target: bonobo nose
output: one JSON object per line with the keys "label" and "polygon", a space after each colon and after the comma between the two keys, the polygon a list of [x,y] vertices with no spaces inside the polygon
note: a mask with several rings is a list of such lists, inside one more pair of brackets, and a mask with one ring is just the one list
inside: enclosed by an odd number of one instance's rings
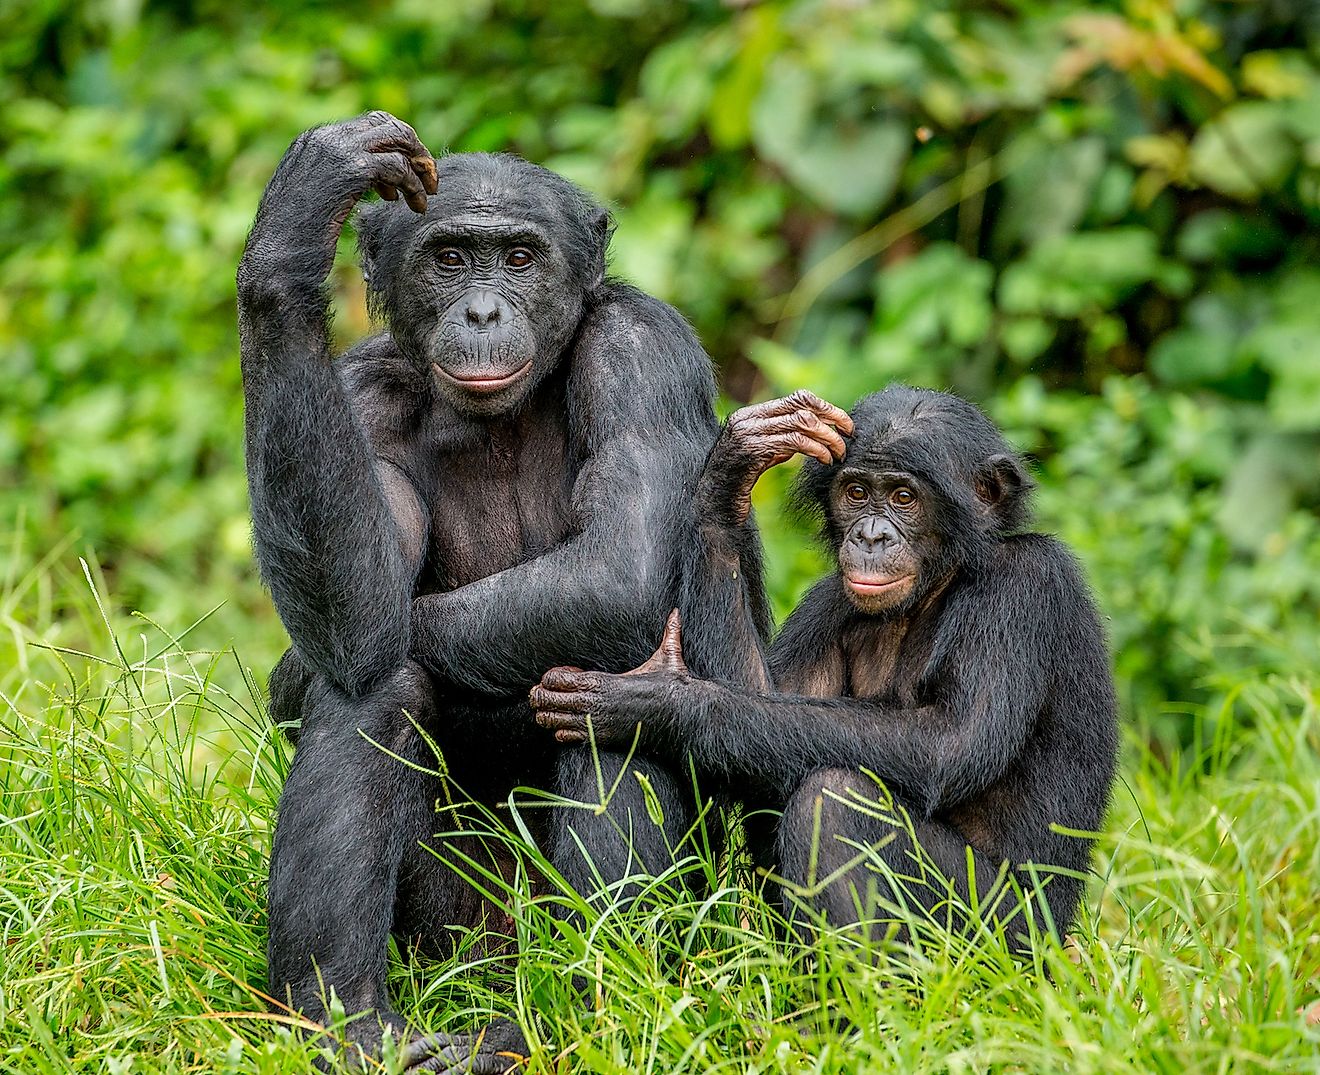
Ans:
{"label": "bonobo nose", "polygon": [[854,533],[854,540],[863,545],[869,551],[873,551],[878,545],[882,548],[893,540],[896,536],[892,527],[887,521],[874,517],[868,517],[860,522]]}
{"label": "bonobo nose", "polygon": [[470,298],[466,310],[466,318],[468,323],[475,328],[485,328],[499,323],[501,319],[501,303],[497,295],[490,291],[482,291],[475,294]]}

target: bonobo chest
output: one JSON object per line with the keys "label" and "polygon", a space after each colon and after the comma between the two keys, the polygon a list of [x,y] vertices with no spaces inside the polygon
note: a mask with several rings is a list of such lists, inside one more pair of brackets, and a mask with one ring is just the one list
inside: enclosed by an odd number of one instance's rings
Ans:
{"label": "bonobo chest", "polygon": [[841,641],[844,671],[844,696],[860,698],[890,698],[905,706],[918,705],[917,690],[933,648],[934,639],[933,624],[918,618],[896,617],[888,620],[865,619],[846,630]]}
{"label": "bonobo chest", "polygon": [[571,495],[578,468],[570,450],[563,402],[551,396],[534,402],[513,418],[489,422],[459,445],[441,450],[435,460],[430,548],[420,587],[424,592],[455,589],[540,556],[565,540],[572,530]]}

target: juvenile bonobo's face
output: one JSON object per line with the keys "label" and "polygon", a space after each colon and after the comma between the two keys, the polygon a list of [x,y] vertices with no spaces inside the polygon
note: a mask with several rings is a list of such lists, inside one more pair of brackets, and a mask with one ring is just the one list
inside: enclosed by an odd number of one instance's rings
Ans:
{"label": "juvenile bonobo's face", "polygon": [[863,612],[874,613],[902,610],[921,589],[923,566],[920,550],[933,548],[939,537],[927,528],[929,509],[923,502],[921,482],[912,474],[895,470],[874,470],[844,464],[831,485],[829,510],[840,538],[837,560],[845,592],[854,605]]}
{"label": "juvenile bonobo's face", "polygon": [[862,400],[851,413],[854,426],[843,461],[829,467],[811,461],[804,467],[797,491],[800,504],[821,507],[826,517],[825,532],[836,551],[841,580],[848,598],[862,613],[891,615],[904,614],[939,594],[959,570],[983,566],[998,541],[1026,521],[1030,480],[1021,462],[991,422],[973,405],[945,393],[896,385]]}
{"label": "juvenile bonobo's face", "polygon": [[515,158],[471,153],[438,160],[439,188],[420,217],[389,205],[378,211],[390,217],[363,246],[370,287],[387,313],[396,343],[432,377],[437,392],[458,410],[480,417],[493,417],[516,408],[561,358],[582,315],[585,296],[602,281],[608,217],[561,177]]}

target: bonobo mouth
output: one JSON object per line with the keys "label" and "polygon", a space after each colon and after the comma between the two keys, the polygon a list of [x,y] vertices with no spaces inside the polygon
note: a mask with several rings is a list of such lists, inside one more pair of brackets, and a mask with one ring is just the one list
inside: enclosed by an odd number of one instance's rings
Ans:
{"label": "bonobo mouth", "polygon": [[844,575],[845,581],[849,588],[859,595],[872,596],[890,591],[912,580],[913,576],[908,574],[887,578],[882,577],[868,578],[860,578],[849,575]]}
{"label": "bonobo mouth", "polygon": [[434,370],[444,379],[468,392],[475,394],[493,394],[515,383],[528,373],[533,362],[530,358],[522,367],[508,374],[495,374],[479,373],[475,375],[458,376],[441,367],[438,363],[432,363]]}

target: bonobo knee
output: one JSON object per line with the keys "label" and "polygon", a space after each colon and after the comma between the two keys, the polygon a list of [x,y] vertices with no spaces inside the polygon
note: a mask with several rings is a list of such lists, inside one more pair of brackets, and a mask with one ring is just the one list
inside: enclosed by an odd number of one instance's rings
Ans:
{"label": "bonobo knee", "polygon": [[790,797],[784,811],[785,819],[792,818],[812,822],[819,811],[823,829],[838,831],[837,826],[828,823],[832,820],[843,821],[857,814],[859,810],[873,811],[887,800],[887,793],[877,781],[859,770],[829,768],[812,771],[802,782]]}
{"label": "bonobo knee", "polygon": [[841,833],[852,833],[872,826],[875,812],[887,802],[887,793],[877,781],[858,770],[829,768],[814,771],[807,776],[789,798],[784,808],[778,839],[780,861],[791,877],[806,865],[808,859],[826,850],[824,841]]}
{"label": "bonobo knee", "polygon": [[307,691],[303,735],[349,735],[360,741],[364,735],[394,753],[408,757],[413,742],[420,738],[415,725],[428,723],[434,708],[434,688],[429,673],[416,662],[405,660],[393,671],[376,682],[368,693],[352,698],[323,675],[315,674]]}

